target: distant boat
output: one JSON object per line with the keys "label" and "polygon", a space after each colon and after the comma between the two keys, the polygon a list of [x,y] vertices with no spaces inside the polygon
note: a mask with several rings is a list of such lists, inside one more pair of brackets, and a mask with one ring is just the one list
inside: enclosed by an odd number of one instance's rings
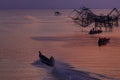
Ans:
{"label": "distant boat", "polygon": [[98,34],[104,32],[101,30],[95,30],[94,28],[90,30],[89,34]]}
{"label": "distant boat", "polygon": [[58,16],[62,14],[58,11],[56,11],[54,12],[55,16]]}
{"label": "distant boat", "polygon": [[109,43],[110,38],[99,38],[98,43],[99,46],[106,45],[108,43]]}
{"label": "distant boat", "polygon": [[39,57],[41,61],[42,62],[47,65],[50,66],[54,66],[55,62],[54,57],[52,56],[49,58],[48,58],[45,56],[39,51]]}

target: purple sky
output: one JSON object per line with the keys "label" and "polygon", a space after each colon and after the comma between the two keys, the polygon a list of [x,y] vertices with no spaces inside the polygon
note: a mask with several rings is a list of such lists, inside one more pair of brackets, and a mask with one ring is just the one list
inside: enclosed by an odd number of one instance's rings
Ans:
{"label": "purple sky", "polygon": [[78,8],[84,6],[91,8],[112,8],[117,7],[115,8],[120,8],[120,0],[0,0],[0,9],[19,9],[17,8],[22,9],[35,9],[33,8],[37,9],[52,8],[56,9],[55,8],[59,9],[57,8]]}

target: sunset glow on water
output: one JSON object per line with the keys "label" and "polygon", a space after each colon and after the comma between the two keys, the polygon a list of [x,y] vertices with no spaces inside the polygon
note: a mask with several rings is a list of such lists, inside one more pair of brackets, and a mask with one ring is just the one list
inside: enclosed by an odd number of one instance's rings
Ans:
{"label": "sunset glow on water", "polygon": [[[104,32],[100,34],[94,35],[89,35],[88,33],[90,28],[85,28],[82,33],[82,31],[81,27],[73,22],[69,17],[69,13],[73,10],[61,10],[62,14],[61,16],[54,16],[54,11],[52,10],[1,10],[0,13],[0,80],[54,80],[75,80],[73,79],[80,80],[113,80],[120,80],[120,63],[119,65],[120,57],[120,28],[118,27],[113,28],[112,32]],[[39,49],[45,56],[49,57],[53,55],[56,61],[56,66],[52,68],[48,67],[47,65],[43,64],[39,61],[38,53]],[[107,45],[99,47],[97,43],[99,37],[109,37],[110,41]],[[93,11],[98,14],[105,12],[106,14],[107,10],[95,10]],[[66,76],[61,74],[66,73]],[[73,78],[69,76],[73,75]],[[92,26],[91,24],[90,27]]]}

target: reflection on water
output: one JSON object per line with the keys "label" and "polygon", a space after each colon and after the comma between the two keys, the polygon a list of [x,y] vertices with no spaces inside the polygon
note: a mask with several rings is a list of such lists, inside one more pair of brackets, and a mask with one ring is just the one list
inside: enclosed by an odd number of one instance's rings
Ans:
{"label": "reflection on water", "polygon": [[[5,80],[57,80],[61,80],[56,77],[62,75],[63,75],[62,80],[73,80],[73,77],[74,78],[79,80],[81,75],[83,75],[85,79],[86,78],[97,80],[99,79],[106,80],[115,80],[116,78],[120,79],[120,66],[119,62],[120,60],[120,56],[119,52],[120,52],[119,46],[120,48],[120,43],[119,28],[114,28],[113,32],[103,32],[102,34],[94,35],[88,35],[89,30],[88,28],[84,29],[84,32],[81,32],[81,28],[77,25],[71,21],[71,19],[67,16],[70,11],[71,10],[66,10],[64,11],[65,15],[63,14],[60,16],[56,16],[52,15],[55,14],[50,10],[17,10],[1,10],[0,13],[0,67],[0,79]],[[50,68],[43,64],[42,64],[38,61],[35,65],[31,65],[31,63],[35,63],[38,58],[38,51],[41,50],[45,55],[50,56],[54,56],[56,60],[59,60],[54,68]],[[104,46],[100,47],[97,44],[98,38],[102,36],[109,37],[110,37],[110,43]],[[66,64],[67,63],[71,66],[65,66]],[[61,74],[66,72],[66,75]],[[74,66],[74,69],[70,67]],[[68,77],[72,75],[74,76],[72,77]],[[53,75],[55,74],[53,73],[57,74],[59,75]],[[36,66],[37,63],[37,68]],[[42,65],[43,67],[40,66]]]}
{"label": "reflection on water", "polygon": [[[50,42],[51,41],[56,42],[54,41],[62,42],[66,42],[67,43],[66,47],[68,44],[68,48],[70,45],[71,47],[80,46],[97,46],[97,41],[98,43],[99,36],[89,36],[86,34],[84,35],[71,35],[57,36],[45,36],[31,37],[31,39],[38,41],[46,41]],[[120,47],[120,41],[119,43],[120,39],[120,38],[115,38],[111,37],[110,42],[111,43],[107,45],[109,45],[109,47],[114,47],[112,46],[116,47]]]}
{"label": "reflection on water", "polygon": [[[34,37],[30,37],[34,40],[41,41],[48,41],[48,42],[52,41],[56,42],[56,41],[60,42],[64,42],[65,44],[62,46],[71,47],[76,47],[80,46],[78,47],[83,46],[93,46],[97,45],[97,43],[98,37],[92,37],[85,35],[72,35],[74,36],[70,35],[65,35],[63,36],[48,36]],[[87,43],[87,44],[86,45],[86,43]]]}

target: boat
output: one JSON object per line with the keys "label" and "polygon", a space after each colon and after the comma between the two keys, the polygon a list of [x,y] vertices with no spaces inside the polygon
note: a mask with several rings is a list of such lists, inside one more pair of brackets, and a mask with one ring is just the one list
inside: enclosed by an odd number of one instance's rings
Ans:
{"label": "boat", "polygon": [[90,30],[89,34],[98,34],[104,32],[101,30],[95,30],[94,28]]}
{"label": "boat", "polygon": [[55,62],[55,60],[53,56],[52,56],[49,58],[48,58],[45,56],[39,51],[39,57],[41,61],[42,62],[47,65],[50,66],[54,66]]}
{"label": "boat", "polygon": [[60,16],[62,14],[58,11],[56,11],[54,12],[55,16]]}
{"label": "boat", "polygon": [[104,38],[106,37],[102,38],[99,38],[98,43],[99,46],[106,45],[108,43],[109,43],[110,38]]}

